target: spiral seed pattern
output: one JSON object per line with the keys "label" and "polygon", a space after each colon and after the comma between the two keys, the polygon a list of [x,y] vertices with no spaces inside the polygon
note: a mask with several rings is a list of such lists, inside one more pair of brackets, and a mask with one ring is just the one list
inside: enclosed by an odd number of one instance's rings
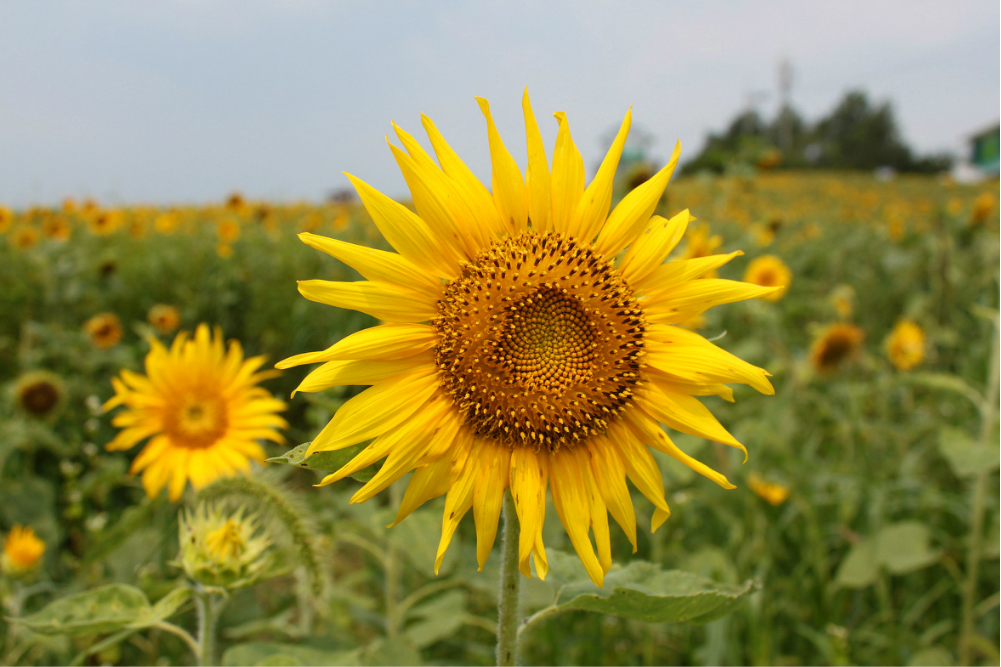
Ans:
{"label": "spiral seed pattern", "polygon": [[512,446],[530,446],[554,451],[562,446],[571,446],[601,432],[629,406],[633,388],[639,380],[645,326],[643,314],[617,270],[588,244],[581,244],[558,233],[529,231],[497,241],[464,266],[460,276],[448,284],[433,324],[441,339],[435,353],[443,385],[451,394],[466,423],[481,437],[488,437]]}

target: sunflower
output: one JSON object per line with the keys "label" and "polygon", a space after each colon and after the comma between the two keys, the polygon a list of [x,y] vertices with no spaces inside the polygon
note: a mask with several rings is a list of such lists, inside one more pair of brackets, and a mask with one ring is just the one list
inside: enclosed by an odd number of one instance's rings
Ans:
{"label": "sunflower", "polygon": [[815,339],[810,352],[810,360],[815,369],[822,374],[828,374],[834,371],[845,361],[856,354],[865,336],[864,332],[858,327],[847,323],[836,323],[829,326]]}
{"label": "sunflower", "polygon": [[765,481],[756,474],[752,473],[748,479],[748,485],[751,491],[770,504],[774,506],[782,504],[789,497],[789,489],[779,484]]}
{"label": "sunflower", "polygon": [[239,239],[241,232],[241,228],[237,219],[230,217],[218,221],[216,231],[220,242],[229,244]]}
{"label": "sunflower", "polygon": [[312,442],[308,452],[337,450],[375,438],[353,460],[320,483],[331,484],[385,457],[381,470],[350,499],[365,502],[413,469],[395,523],[431,498],[447,495],[436,569],[461,519],[472,508],[477,531],[477,560],[482,569],[494,543],[505,490],[510,489],[520,523],[519,570],[531,577],[530,556],[540,577],[548,572],[542,532],[548,486],[559,518],[593,581],[600,586],[610,566],[609,511],[636,548],[636,522],[626,478],[653,502],[652,531],[670,516],[661,475],[648,447],[664,452],[726,488],[734,488],[725,477],[687,455],[671,441],[660,424],[744,450],[695,396],[733,397],[725,383],[744,383],[771,395],[768,373],[725,352],[697,334],[675,326],[715,305],[772,294],[779,289],[702,277],[739,253],[661,264],[684,234],[691,216],[686,209],[669,220],[653,214],[678,160],[680,145],[665,166],[610,210],[614,174],[632,118],[629,112],[592,182],[585,187],[583,159],[572,141],[565,113],[555,113],[559,128],[551,169],[526,91],[523,102],[529,160],[523,176],[497,131],[486,100],[476,98],[486,121],[493,171],[492,192],[479,182],[426,116],[421,118],[438,159],[437,165],[414,138],[393,124],[405,151],[390,145],[409,187],[418,214],[348,174],[375,224],[398,254],[304,233],[300,239],[357,269],[367,282],[300,281],[299,290],[309,300],[368,313],[385,323],[348,336],[326,350],[298,355],[277,364],[281,368],[324,361],[296,389],[311,392],[341,385],[373,385],[345,403]]}
{"label": "sunflower", "polygon": [[782,289],[764,298],[770,301],[778,301],[785,293],[791,283],[792,275],[787,265],[779,258],[773,255],[764,255],[753,260],[747,267],[744,277],[745,282],[762,286],[775,287],[781,287]]}
{"label": "sunflower", "polygon": [[895,367],[900,370],[909,370],[920,364],[925,358],[926,337],[923,329],[911,320],[904,320],[898,321],[887,340],[885,346],[887,354]]}
{"label": "sunflower", "polygon": [[145,438],[152,438],[133,461],[131,473],[143,472],[142,483],[149,497],[155,497],[168,482],[171,502],[179,499],[188,479],[197,490],[219,477],[247,470],[251,459],[262,462],[266,455],[257,440],[284,441],[276,430],[287,427],[286,421],[277,415],[286,406],[257,385],[260,380],[277,375],[275,371],[255,372],[264,362],[263,356],[245,360],[239,343],[232,340],[226,350],[220,329],[211,336],[207,325],[201,324],[191,340],[184,331],[178,335],[169,350],[157,340],[150,338],[151,350],[145,360],[146,376],[126,370],[112,380],[116,394],[104,405],[105,411],[120,405],[129,408],[117,415],[111,423],[124,429],[107,445],[107,450],[127,450]]}
{"label": "sunflower", "polygon": [[72,234],[72,229],[69,223],[64,216],[56,214],[49,217],[42,223],[42,230],[45,236],[50,239],[62,242],[68,240]]}
{"label": "sunflower", "polygon": [[35,246],[39,242],[40,236],[38,230],[32,226],[22,224],[14,228],[11,233],[9,243],[15,248],[19,250],[27,250]]}
{"label": "sunflower", "polygon": [[994,196],[989,192],[983,192],[975,200],[972,210],[969,225],[974,226],[984,223],[994,208],[995,204]]}
{"label": "sunflower", "polygon": [[101,349],[106,349],[117,345],[122,336],[122,328],[119,320],[117,316],[111,313],[103,313],[90,318],[84,325],[84,330],[90,335],[92,343],[97,347]]}
{"label": "sunflower", "polygon": [[157,304],[152,307],[149,312],[147,318],[150,325],[159,333],[165,335],[174,332],[180,324],[180,312],[173,306],[161,304]]}
{"label": "sunflower", "polygon": [[17,381],[15,388],[16,405],[22,410],[35,417],[44,418],[53,414],[59,406],[65,394],[64,384],[58,376],[46,371],[34,371],[22,375]]}
{"label": "sunflower", "polygon": [[91,233],[97,236],[106,236],[111,234],[117,230],[122,223],[123,217],[120,211],[114,210],[108,210],[106,211],[95,211],[87,217],[88,228]]}
{"label": "sunflower", "polygon": [[0,205],[0,234],[5,233],[12,226],[14,219],[14,215],[10,208]]}
{"label": "sunflower", "polygon": [[23,527],[19,525],[15,525],[8,534],[4,542],[3,554],[0,558],[0,570],[7,574],[16,576],[26,574],[35,568],[44,553],[46,547],[45,542],[38,538],[31,527]]}

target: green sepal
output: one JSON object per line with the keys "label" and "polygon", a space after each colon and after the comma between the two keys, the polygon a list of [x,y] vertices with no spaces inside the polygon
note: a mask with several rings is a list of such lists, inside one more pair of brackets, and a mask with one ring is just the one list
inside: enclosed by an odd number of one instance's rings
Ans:
{"label": "green sepal", "polygon": [[[349,462],[365,448],[366,444],[362,443],[334,451],[328,451],[316,452],[308,456],[306,454],[311,442],[305,442],[291,449],[279,456],[266,459],[266,462],[289,465],[325,472],[336,472]],[[371,465],[349,476],[359,481],[367,482],[377,473],[376,465]]]}

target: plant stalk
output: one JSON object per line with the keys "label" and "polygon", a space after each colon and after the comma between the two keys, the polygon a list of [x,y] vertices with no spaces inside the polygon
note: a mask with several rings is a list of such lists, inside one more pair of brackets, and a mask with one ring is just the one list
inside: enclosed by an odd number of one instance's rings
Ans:
{"label": "plant stalk", "polygon": [[505,492],[503,508],[504,522],[502,544],[502,555],[498,601],[498,615],[496,661],[498,666],[512,666],[516,664],[518,653],[518,635],[520,596],[520,577],[518,566],[520,527],[513,498],[510,492]]}
{"label": "plant stalk", "polygon": [[198,616],[198,633],[197,637],[199,665],[205,666],[218,664],[215,657],[216,631],[216,626],[219,614],[222,608],[222,601],[217,605],[213,593],[206,591],[196,591],[195,598]]}
{"label": "plant stalk", "polygon": [[[986,490],[989,473],[987,469],[981,469],[974,479],[970,527],[970,542],[967,556],[966,579],[963,586],[962,619],[958,655],[960,665],[969,665],[970,661],[976,617],[975,609],[983,542],[982,537]],[[982,448],[988,447],[993,428],[999,388],[999,332],[998,320],[996,316],[993,323],[991,351],[988,369],[988,380],[981,410],[981,427],[978,446]]]}

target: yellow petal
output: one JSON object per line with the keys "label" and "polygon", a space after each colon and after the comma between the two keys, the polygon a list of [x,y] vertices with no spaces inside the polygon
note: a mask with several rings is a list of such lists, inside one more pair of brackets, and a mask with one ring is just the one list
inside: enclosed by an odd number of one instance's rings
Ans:
{"label": "yellow petal", "polygon": [[647,327],[646,355],[643,360],[648,366],[667,375],[702,383],[740,383],[750,385],[763,394],[774,395],[774,389],[768,379],[768,372],[753,365],[720,348],[696,333],[677,327],[666,325],[652,324]]}
{"label": "yellow petal", "polygon": [[293,392],[318,392],[334,386],[357,385],[372,385],[387,379],[409,372],[413,369],[434,362],[433,353],[427,352],[415,357],[393,360],[340,360],[327,362],[307,375]]}
{"label": "yellow petal", "polygon": [[475,176],[449,145],[429,118],[422,114],[421,119],[443,172],[451,178],[459,194],[476,219],[488,230],[491,236],[496,237],[505,231],[506,227],[488,190]]}
{"label": "yellow petal", "polygon": [[608,430],[609,441],[615,445],[620,455],[629,478],[637,488],[657,507],[669,513],[669,509],[665,499],[662,475],[655,461],[647,448],[637,440],[631,431],[622,423],[611,424]]}
{"label": "yellow petal", "polygon": [[446,494],[463,469],[471,449],[473,440],[470,430],[462,428],[459,432],[449,451],[436,461],[415,470],[409,482],[393,525],[397,524],[428,500]]}
{"label": "yellow petal", "polygon": [[531,576],[529,559],[543,526],[546,506],[547,471],[546,458],[529,447],[515,447],[511,452],[510,487],[520,524],[519,547],[519,570],[527,577]]}
{"label": "yellow petal", "polygon": [[452,280],[458,273],[458,266],[448,261],[448,255],[433,236],[427,224],[403,205],[393,200],[359,179],[350,174],[345,173],[356,189],[363,204],[379,230],[393,248],[403,256],[418,266],[422,267],[438,277]]}
{"label": "yellow petal", "polygon": [[631,107],[627,112],[615,138],[600,166],[597,173],[584,192],[576,210],[577,224],[577,233],[580,239],[590,242],[595,238],[606,219],[611,204],[614,179],[623,148],[631,126]]}
{"label": "yellow petal", "polygon": [[498,211],[509,230],[514,234],[527,229],[528,199],[522,174],[515,161],[505,147],[492,118],[487,100],[477,97],[476,100],[487,122],[489,144],[491,156],[493,197]]}
{"label": "yellow petal", "polygon": [[385,324],[368,328],[348,335],[326,350],[296,355],[275,364],[275,368],[284,369],[307,364],[337,360],[360,359],[398,359],[414,356],[430,349],[436,345],[439,337],[430,326],[419,324]]}
{"label": "yellow petal", "polygon": [[437,313],[436,303],[414,291],[387,283],[365,281],[345,282],[318,280],[303,280],[298,282],[299,291],[307,299],[324,304],[363,312],[383,321],[394,322],[418,322],[431,320]]}
{"label": "yellow petal", "polygon": [[443,290],[443,284],[424,269],[399,254],[369,248],[306,232],[298,235],[303,242],[341,261],[355,269],[365,278],[371,281],[391,283],[421,292],[431,299],[439,299]]}
{"label": "yellow petal", "polygon": [[685,453],[673,443],[654,418],[641,411],[641,414],[634,414],[627,424],[641,442],[674,458],[696,472],[706,477],[726,489],[737,488],[729,482],[725,476]]}
{"label": "yellow petal", "polygon": [[577,459],[578,466],[583,479],[590,507],[591,526],[599,560],[603,573],[607,574],[612,564],[609,527],[606,506],[591,470],[589,453],[581,447],[576,447],[569,452]]}
{"label": "yellow petal", "polygon": [[334,451],[353,445],[384,433],[410,417],[439,387],[437,368],[432,364],[375,385],[348,400],[340,407],[327,425],[312,442],[306,455],[319,451]]}
{"label": "yellow petal", "polygon": [[687,282],[666,291],[655,299],[645,297],[640,300],[646,311],[647,321],[654,323],[674,323],[683,322],[705,311],[714,306],[748,299],[765,297],[786,288],[780,287],[762,287],[743,282],[719,279],[704,278]]}
{"label": "yellow petal", "polygon": [[[379,493],[415,467],[416,462],[423,455],[436,431],[440,429],[442,421],[453,408],[452,399],[439,396],[423,406],[420,412],[418,421],[422,424],[421,429],[402,439],[389,452],[386,460],[375,475],[349,499],[351,504],[364,502]],[[388,437],[384,435],[380,439]]]}
{"label": "yellow petal", "polygon": [[454,409],[449,411],[443,417],[431,439],[426,450],[415,464],[417,466],[423,466],[436,461],[447,454],[452,448],[459,434],[461,423],[459,413]]}
{"label": "yellow petal", "polygon": [[562,448],[550,456],[550,480],[553,502],[558,515],[580,559],[592,581],[599,587],[603,586],[604,570],[595,555],[588,533],[591,522],[591,508],[590,499],[576,458],[566,448]]}
{"label": "yellow petal", "polygon": [[528,199],[528,216],[534,230],[541,231],[551,229],[551,211],[550,196],[551,178],[546,154],[540,131],[531,107],[528,90],[526,86],[522,103],[526,129],[528,160],[525,180]]}
{"label": "yellow petal", "polygon": [[480,572],[485,564],[494,544],[505,491],[508,486],[511,452],[504,444],[485,444],[481,457],[477,479],[473,492],[473,508],[477,537],[477,560]]}
{"label": "yellow petal", "polygon": [[659,266],[641,281],[636,282],[636,286],[644,289],[655,298],[676,286],[701,277],[727,263],[734,257],[743,255],[743,251],[736,251],[731,253],[670,262]]}
{"label": "yellow petal", "polygon": [[443,520],[442,534],[437,553],[435,565],[435,574],[437,574],[446,550],[457,527],[459,522],[473,504],[473,489],[480,466],[483,444],[479,441],[475,441],[468,459],[449,490],[446,499]]}
{"label": "yellow petal", "polygon": [[610,258],[615,255],[641,235],[661,198],[680,156],[680,141],[676,146],[669,162],[651,178],[626,195],[613,210],[601,230],[595,245],[598,252]]}
{"label": "yellow petal", "polygon": [[691,219],[689,210],[685,209],[669,220],[657,215],[651,217],[644,234],[641,235],[630,244],[623,258],[620,268],[624,279],[635,288],[640,286],[640,282],[665,260],[683,236]]}
{"label": "yellow petal", "polygon": [[740,443],[722,426],[705,406],[694,397],[666,392],[648,382],[643,390],[636,393],[634,397],[638,406],[648,414],[670,428],[740,449],[744,452],[746,462],[747,454],[746,448]]}
{"label": "yellow petal", "polygon": [[553,230],[564,234],[573,235],[576,230],[576,208],[584,192],[584,162],[572,139],[565,113],[561,111],[554,114],[559,124],[559,130],[554,151],[551,196]]}
{"label": "yellow petal", "polygon": [[625,468],[615,448],[602,436],[598,436],[588,448],[591,468],[595,481],[609,511],[625,533],[633,548],[633,553],[637,552],[636,518],[631,496],[626,481]]}

